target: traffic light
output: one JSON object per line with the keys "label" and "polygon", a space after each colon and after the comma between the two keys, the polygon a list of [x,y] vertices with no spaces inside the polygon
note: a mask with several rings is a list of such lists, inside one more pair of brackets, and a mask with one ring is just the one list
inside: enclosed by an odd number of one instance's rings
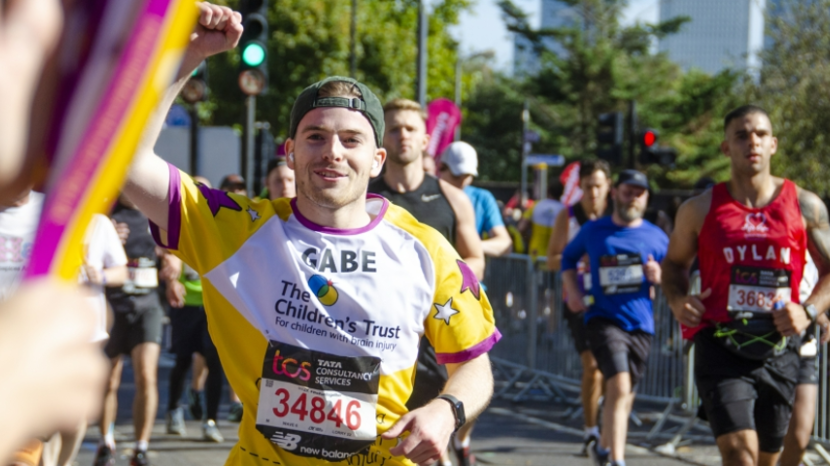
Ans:
{"label": "traffic light", "polygon": [[640,148],[640,164],[644,165],[655,164],[670,166],[674,165],[677,154],[675,149],[668,147],[658,147],[657,142],[659,139],[659,134],[655,129],[648,128],[641,131],[638,136]]}
{"label": "traffic light", "polygon": [[259,95],[267,88],[268,80],[267,46],[269,31],[267,18],[268,0],[241,0],[240,11],[243,18],[242,22],[244,31],[239,42],[240,60],[239,86],[246,95]]}
{"label": "traffic light", "polygon": [[206,100],[208,92],[207,77],[207,66],[206,61],[202,61],[196,69],[192,73],[190,78],[183,89],[181,94],[185,101],[191,104]]}
{"label": "traffic light", "polygon": [[597,148],[597,157],[606,160],[613,166],[621,166],[623,161],[623,112],[601,113],[598,119]]}

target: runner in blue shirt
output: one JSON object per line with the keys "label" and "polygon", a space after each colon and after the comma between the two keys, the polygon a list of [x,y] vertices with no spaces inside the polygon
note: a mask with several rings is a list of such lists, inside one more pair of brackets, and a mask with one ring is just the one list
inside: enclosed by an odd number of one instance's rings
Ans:
{"label": "runner in blue shirt", "polygon": [[[597,465],[625,466],[624,456],[628,419],[634,399],[634,389],[644,373],[650,349],[654,326],[651,297],[652,285],[659,285],[661,281],[660,263],[667,250],[668,238],[662,230],[642,218],[648,201],[648,182],[645,175],[635,170],[625,170],[620,174],[612,192],[614,211],[612,215],[584,225],[577,236],[564,249],[562,259],[563,281],[568,298],[568,307],[573,313],[586,311],[586,329],[591,349],[606,382],[606,400],[604,405],[601,440],[588,450]],[[578,285],[576,272],[577,262],[587,253],[590,261],[592,286],[590,296],[585,296]]]}

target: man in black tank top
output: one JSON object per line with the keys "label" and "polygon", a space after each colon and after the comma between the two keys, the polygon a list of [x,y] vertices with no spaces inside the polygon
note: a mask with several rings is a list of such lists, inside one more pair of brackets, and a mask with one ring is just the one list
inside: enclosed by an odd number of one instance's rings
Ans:
{"label": "man in black tank top", "polygon": [[372,181],[368,192],[379,194],[385,197],[395,204],[404,208],[422,223],[429,225],[443,235],[454,247],[456,243],[456,215],[450,203],[442,190],[437,178],[425,175],[420,185],[414,191],[398,192],[389,187],[382,176]]}
{"label": "man in black tank top", "polygon": [[[482,279],[484,268],[484,255],[476,227],[473,207],[466,194],[461,190],[424,172],[422,158],[429,140],[426,130],[425,116],[422,107],[416,102],[404,99],[394,99],[384,106],[385,126],[384,147],[387,151],[385,173],[370,183],[369,192],[381,195],[393,203],[406,209],[420,222],[430,226],[446,237],[478,278]],[[424,337],[419,348],[418,362],[412,395],[407,403],[407,408],[413,410],[425,405],[439,395],[447,379],[446,369],[437,363],[434,349]],[[459,459],[461,466],[470,464],[468,455]]]}

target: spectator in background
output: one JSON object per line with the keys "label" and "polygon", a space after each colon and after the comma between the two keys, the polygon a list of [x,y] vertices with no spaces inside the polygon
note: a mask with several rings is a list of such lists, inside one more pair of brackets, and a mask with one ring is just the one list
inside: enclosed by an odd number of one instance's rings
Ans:
{"label": "spectator in background", "polygon": [[[488,190],[472,186],[473,179],[478,175],[477,169],[478,163],[476,150],[466,142],[457,141],[450,144],[442,156],[439,177],[450,184],[464,191],[470,199],[474,207],[477,231],[482,240],[482,246],[485,256],[501,256],[510,252],[513,245],[511,238],[502,219],[495,197]],[[432,159],[425,155],[424,159]]]}
{"label": "spectator in background", "polygon": [[547,198],[536,202],[526,216],[522,220],[519,226],[519,230],[525,232],[529,225],[531,230],[528,252],[533,258],[547,256],[547,250],[554,224],[557,216],[565,207],[559,200],[564,192],[564,188],[558,180],[553,180],[549,186],[547,192]]}
{"label": "spectator in background", "polygon": [[224,191],[233,193],[245,196],[248,196],[247,186],[243,177],[238,174],[229,174],[222,179],[220,183],[220,189]]}
{"label": "spectator in background", "polygon": [[266,183],[267,195],[262,197],[266,197],[271,200],[282,198],[294,198],[296,195],[294,171],[288,167],[285,156],[278,156],[268,162],[266,176]]}

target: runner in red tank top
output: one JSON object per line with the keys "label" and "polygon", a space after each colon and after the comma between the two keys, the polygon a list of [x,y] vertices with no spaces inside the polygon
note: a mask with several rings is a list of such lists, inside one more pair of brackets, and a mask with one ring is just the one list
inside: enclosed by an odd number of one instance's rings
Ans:
{"label": "runner in red tank top", "polygon": [[[770,175],[770,160],[778,148],[767,113],[761,108],[747,105],[731,111],[724,120],[725,141],[721,145],[722,152],[730,159],[731,179],[681,205],[663,268],[663,288],[675,316],[682,325],[684,337],[695,341],[695,377],[705,413],[710,423],[725,465],[773,465],[777,463],[790,416],[798,371],[800,334],[817,318],[826,319],[825,312],[830,305],[830,280],[821,279],[808,299],[801,304],[798,291],[808,247],[824,278],[830,270],[830,230],[827,208],[815,194],[799,188],[793,182]],[[702,294],[690,297],[688,271],[696,255],[699,259]]]}

